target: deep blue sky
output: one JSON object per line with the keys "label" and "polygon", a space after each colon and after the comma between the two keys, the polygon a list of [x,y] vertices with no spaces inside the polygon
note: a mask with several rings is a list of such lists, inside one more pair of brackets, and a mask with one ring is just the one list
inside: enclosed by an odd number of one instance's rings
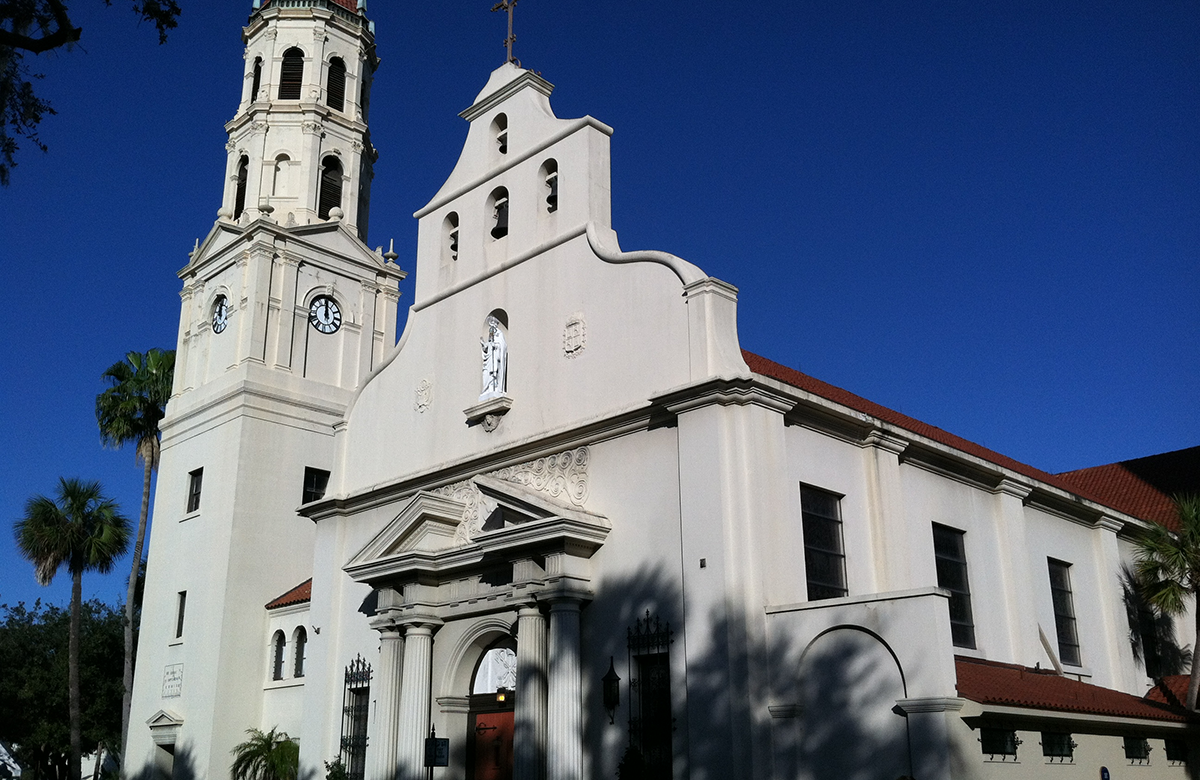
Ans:
{"label": "deep blue sky", "polygon": [[[613,218],[624,248],[670,250],[740,288],[739,328],[743,346],[1046,470],[1061,471],[1200,444],[1200,5],[1193,0],[1001,0],[782,2],[520,2],[516,56],[558,86],[552,104],[562,118],[590,114],[613,126]],[[223,125],[237,108],[243,63],[239,30],[249,14],[250,0],[181,0],[186,13],[165,47],[119,3],[73,0],[84,45],[31,59],[47,77],[39,87],[60,112],[42,123],[49,154],[23,148],[9,188],[0,191],[0,251],[9,377],[0,390],[0,428],[4,433],[0,500],[0,602],[68,599],[67,580],[39,589],[7,531],[30,494],[51,491],[59,474],[98,478],[135,517],[141,480],[131,451],[101,451],[92,410],[101,371],[131,348],[174,347],[178,322],[178,270],[216,217],[225,163]],[[488,1],[370,0],[382,60],[372,101],[372,135],[381,155],[374,186],[371,244],[394,238],[402,267],[412,270],[416,211],[451,171],[467,129],[459,116],[503,58],[504,21]],[[85,593],[116,601],[129,563],[112,576],[86,578]],[[411,303],[412,276],[403,285],[402,309]]]}

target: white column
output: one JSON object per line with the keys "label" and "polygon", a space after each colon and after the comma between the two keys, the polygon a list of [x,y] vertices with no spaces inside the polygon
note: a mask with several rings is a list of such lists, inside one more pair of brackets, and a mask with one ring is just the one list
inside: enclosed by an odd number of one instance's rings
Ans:
{"label": "white column", "polygon": [[396,776],[397,745],[400,695],[405,645],[405,641],[399,628],[390,622],[376,627],[380,632],[381,645],[377,684],[375,741],[370,747],[371,767],[368,777],[372,780],[393,780]]}
{"label": "white column", "polygon": [[536,605],[529,605],[519,611],[518,630],[514,752],[514,777],[518,780],[541,780],[543,773],[543,761],[546,751],[547,707],[547,640],[545,619]]}
{"label": "white column", "polygon": [[550,618],[548,694],[547,773],[548,780],[581,780],[583,776],[582,745],[582,694],[580,670],[580,602],[576,599],[564,598],[552,602]]}
{"label": "white column", "polygon": [[397,744],[398,748],[398,776],[406,780],[413,780],[422,776],[424,769],[424,741],[428,736],[430,721],[430,712],[432,645],[433,626],[429,624],[408,625],[405,637],[405,648],[403,660],[403,680],[400,692],[400,708]]}

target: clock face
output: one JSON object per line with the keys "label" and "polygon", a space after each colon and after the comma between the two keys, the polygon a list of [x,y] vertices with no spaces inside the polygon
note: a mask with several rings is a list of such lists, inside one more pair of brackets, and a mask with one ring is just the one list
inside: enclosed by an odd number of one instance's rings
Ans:
{"label": "clock face", "polygon": [[333,298],[325,294],[314,299],[310,307],[309,323],[321,333],[330,334],[336,332],[340,327],[342,320],[342,316],[339,306]]}
{"label": "clock face", "polygon": [[214,301],[212,311],[212,326],[213,332],[218,334],[224,331],[228,325],[229,315],[229,306],[227,298],[223,295],[219,295]]}

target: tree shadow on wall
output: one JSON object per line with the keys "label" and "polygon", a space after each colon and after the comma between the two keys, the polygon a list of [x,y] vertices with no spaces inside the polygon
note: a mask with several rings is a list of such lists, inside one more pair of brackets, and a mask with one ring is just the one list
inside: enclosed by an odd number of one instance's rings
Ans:
{"label": "tree shadow on wall", "polygon": [[1177,644],[1174,618],[1158,611],[1146,600],[1138,583],[1136,574],[1128,564],[1122,564],[1119,574],[1129,630],[1128,637],[1135,661],[1142,664],[1148,677],[1158,680],[1166,676],[1190,673],[1193,650],[1182,648]]}
{"label": "tree shadow on wall", "polygon": [[[678,582],[661,567],[596,583],[596,598],[583,614],[585,742],[589,747],[590,777],[640,780],[661,775],[641,770],[634,754],[618,775],[618,764],[637,740],[630,725],[638,716],[637,670],[628,635],[647,611],[673,629],[670,653],[673,710],[670,736],[676,771],[696,780],[718,780],[755,775],[822,780],[888,780],[921,775],[910,759],[910,735],[906,717],[895,705],[905,695],[904,674],[892,653],[877,636],[850,625],[827,632],[810,642],[801,637],[756,638],[742,611],[719,608],[685,632],[683,598]],[[621,705],[611,726],[601,703],[601,679],[606,672],[610,655],[621,678]],[[753,767],[754,758],[773,757],[773,766]],[[913,744],[918,755],[929,747]]]}

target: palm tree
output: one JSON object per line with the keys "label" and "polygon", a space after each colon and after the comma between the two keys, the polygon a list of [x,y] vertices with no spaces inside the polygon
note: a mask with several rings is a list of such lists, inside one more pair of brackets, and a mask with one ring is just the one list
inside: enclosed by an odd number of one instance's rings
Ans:
{"label": "palm tree", "polygon": [[[1196,636],[1193,650],[1200,647],[1200,496],[1178,496],[1175,501],[1178,512],[1177,530],[1153,524],[1138,538],[1135,556],[1137,574],[1147,600],[1164,615],[1185,614],[1189,600],[1195,607],[1195,622]],[[1189,710],[1195,710],[1200,689],[1200,662],[1193,652],[1186,705]]]}
{"label": "palm tree", "polygon": [[103,445],[116,449],[131,443],[135,445],[135,458],[143,467],[143,485],[141,506],[125,607],[125,628],[124,691],[122,713],[121,750],[127,739],[133,680],[133,641],[136,587],[147,523],[153,471],[157,468],[160,449],[159,425],[165,413],[165,407],[172,391],[175,351],[152,349],[145,353],[128,352],[125,360],[109,367],[101,376],[110,386],[96,397],[96,413]]}
{"label": "palm tree", "polygon": [[231,780],[295,780],[298,774],[299,762],[299,745],[285,733],[274,728],[267,732],[252,728],[246,731],[250,739],[234,747],[234,761],[230,768]]}
{"label": "palm tree", "polygon": [[103,495],[100,483],[60,478],[56,499],[38,495],[26,501],[23,517],[17,521],[14,528],[17,545],[22,555],[35,565],[35,577],[40,584],[48,586],[63,565],[72,576],[68,655],[69,684],[70,777],[79,777],[81,770],[81,712],[79,682],[80,609],[82,598],[82,574],[89,570],[107,573],[128,547],[129,521],[120,512],[115,502]]}

